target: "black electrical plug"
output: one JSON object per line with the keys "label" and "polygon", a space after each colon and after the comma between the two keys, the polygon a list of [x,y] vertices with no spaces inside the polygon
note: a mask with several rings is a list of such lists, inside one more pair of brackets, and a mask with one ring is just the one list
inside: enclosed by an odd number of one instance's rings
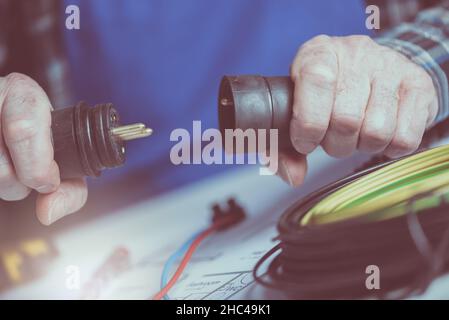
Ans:
{"label": "black electrical plug", "polygon": [[116,167],[122,165],[125,161],[125,141],[150,136],[153,130],[140,123],[120,127],[119,116],[112,104],[99,104],[91,108],[85,102],[80,102],[76,106],[58,110],[52,111],[52,135],[54,151],[54,157],[59,167],[61,179],[89,176],[99,176],[103,169]]}
{"label": "black electrical plug", "polygon": [[[274,129],[278,129],[279,139],[279,148],[284,149],[292,149],[293,147],[290,141],[289,134],[289,126],[292,114],[294,84],[288,76],[271,77],[267,77],[256,75],[242,75],[240,76],[224,76],[221,81],[219,90],[218,105],[219,126],[224,138],[224,130],[229,129],[263,129],[267,130]],[[269,145],[269,135],[267,135],[266,145]]]}

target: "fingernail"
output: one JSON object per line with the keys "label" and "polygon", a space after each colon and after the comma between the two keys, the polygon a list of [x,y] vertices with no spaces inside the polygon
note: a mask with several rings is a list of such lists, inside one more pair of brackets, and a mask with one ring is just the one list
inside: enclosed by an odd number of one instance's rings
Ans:
{"label": "fingernail", "polygon": [[54,184],[47,184],[40,186],[35,189],[40,193],[49,193],[54,191],[56,187]]}
{"label": "fingernail", "polygon": [[310,153],[316,148],[316,144],[309,142],[303,142],[301,146],[303,150],[303,153],[307,153],[306,154]]}
{"label": "fingernail", "polygon": [[295,139],[294,142],[295,147],[297,151],[303,154],[306,154],[310,153],[315,149],[317,145],[315,143],[299,140],[301,139]]}
{"label": "fingernail", "polygon": [[293,181],[290,174],[288,167],[285,162],[284,160],[281,160],[279,164],[278,175],[291,186],[293,186]]}
{"label": "fingernail", "polygon": [[66,203],[63,195],[62,195],[55,199],[54,199],[48,213],[48,220],[49,224],[51,224],[55,222],[64,216],[67,212]]}

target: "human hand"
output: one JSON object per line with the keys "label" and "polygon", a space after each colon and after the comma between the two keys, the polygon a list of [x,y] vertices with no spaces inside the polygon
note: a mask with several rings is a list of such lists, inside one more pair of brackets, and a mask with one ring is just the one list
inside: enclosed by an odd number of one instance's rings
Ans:
{"label": "human hand", "polygon": [[415,151],[419,145],[426,128],[431,125],[436,116],[438,109],[437,95],[431,78],[424,69],[393,49],[378,44],[366,36],[330,37],[322,35],[312,39],[300,47],[291,67],[291,77],[295,84],[293,114],[290,126],[290,137],[296,152],[280,155],[279,164],[279,175],[290,184],[296,186],[302,184],[307,168],[305,155],[309,154],[320,144],[329,155],[336,157],[347,157],[357,150],[370,153],[383,153],[390,157],[399,157]]}
{"label": "human hand", "polygon": [[87,198],[87,187],[84,179],[73,179],[61,182],[58,167],[54,159],[54,155],[51,134],[51,113],[52,107],[47,96],[41,87],[29,77],[15,72],[5,77],[0,77],[0,198],[7,201],[13,201],[25,199],[33,188],[39,193],[36,203],[36,213],[38,218],[43,224],[48,225],[62,217],[78,210],[83,206]]}

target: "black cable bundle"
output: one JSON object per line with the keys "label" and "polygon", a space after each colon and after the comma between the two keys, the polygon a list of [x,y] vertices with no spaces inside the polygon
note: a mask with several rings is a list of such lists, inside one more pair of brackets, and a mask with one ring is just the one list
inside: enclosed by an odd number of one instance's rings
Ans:
{"label": "black cable bundle", "polygon": [[[280,243],[264,255],[254,268],[254,278],[263,285],[282,290],[288,294],[290,298],[309,299],[335,299],[375,297],[382,298],[402,298],[424,291],[434,278],[449,270],[449,205],[443,199],[439,206],[422,210],[419,214],[412,212],[393,218],[371,222],[358,218],[352,218],[337,222],[314,225],[300,225],[301,220],[308,210],[328,195],[365,175],[394,162],[394,160],[357,173],[329,185],[296,203],[283,214],[278,225]],[[370,265],[378,266],[380,273],[380,289],[371,290],[365,285],[369,275],[365,272]],[[259,275],[260,266],[279,252],[271,261],[266,274]],[[416,199],[410,199],[410,205]]]}

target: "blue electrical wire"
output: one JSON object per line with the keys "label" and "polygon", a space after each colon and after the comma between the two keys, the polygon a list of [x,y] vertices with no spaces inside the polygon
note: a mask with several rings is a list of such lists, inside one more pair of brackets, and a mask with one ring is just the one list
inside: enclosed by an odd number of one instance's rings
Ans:
{"label": "blue electrical wire", "polygon": [[[175,262],[181,258],[183,256],[190,246],[195,240],[203,231],[202,229],[201,231],[197,232],[193,235],[185,242],[184,242],[182,246],[170,256],[164,265],[161,277],[161,290],[166,286],[169,278],[169,274]],[[167,293],[164,297],[164,300],[168,300],[170,299]]]}

